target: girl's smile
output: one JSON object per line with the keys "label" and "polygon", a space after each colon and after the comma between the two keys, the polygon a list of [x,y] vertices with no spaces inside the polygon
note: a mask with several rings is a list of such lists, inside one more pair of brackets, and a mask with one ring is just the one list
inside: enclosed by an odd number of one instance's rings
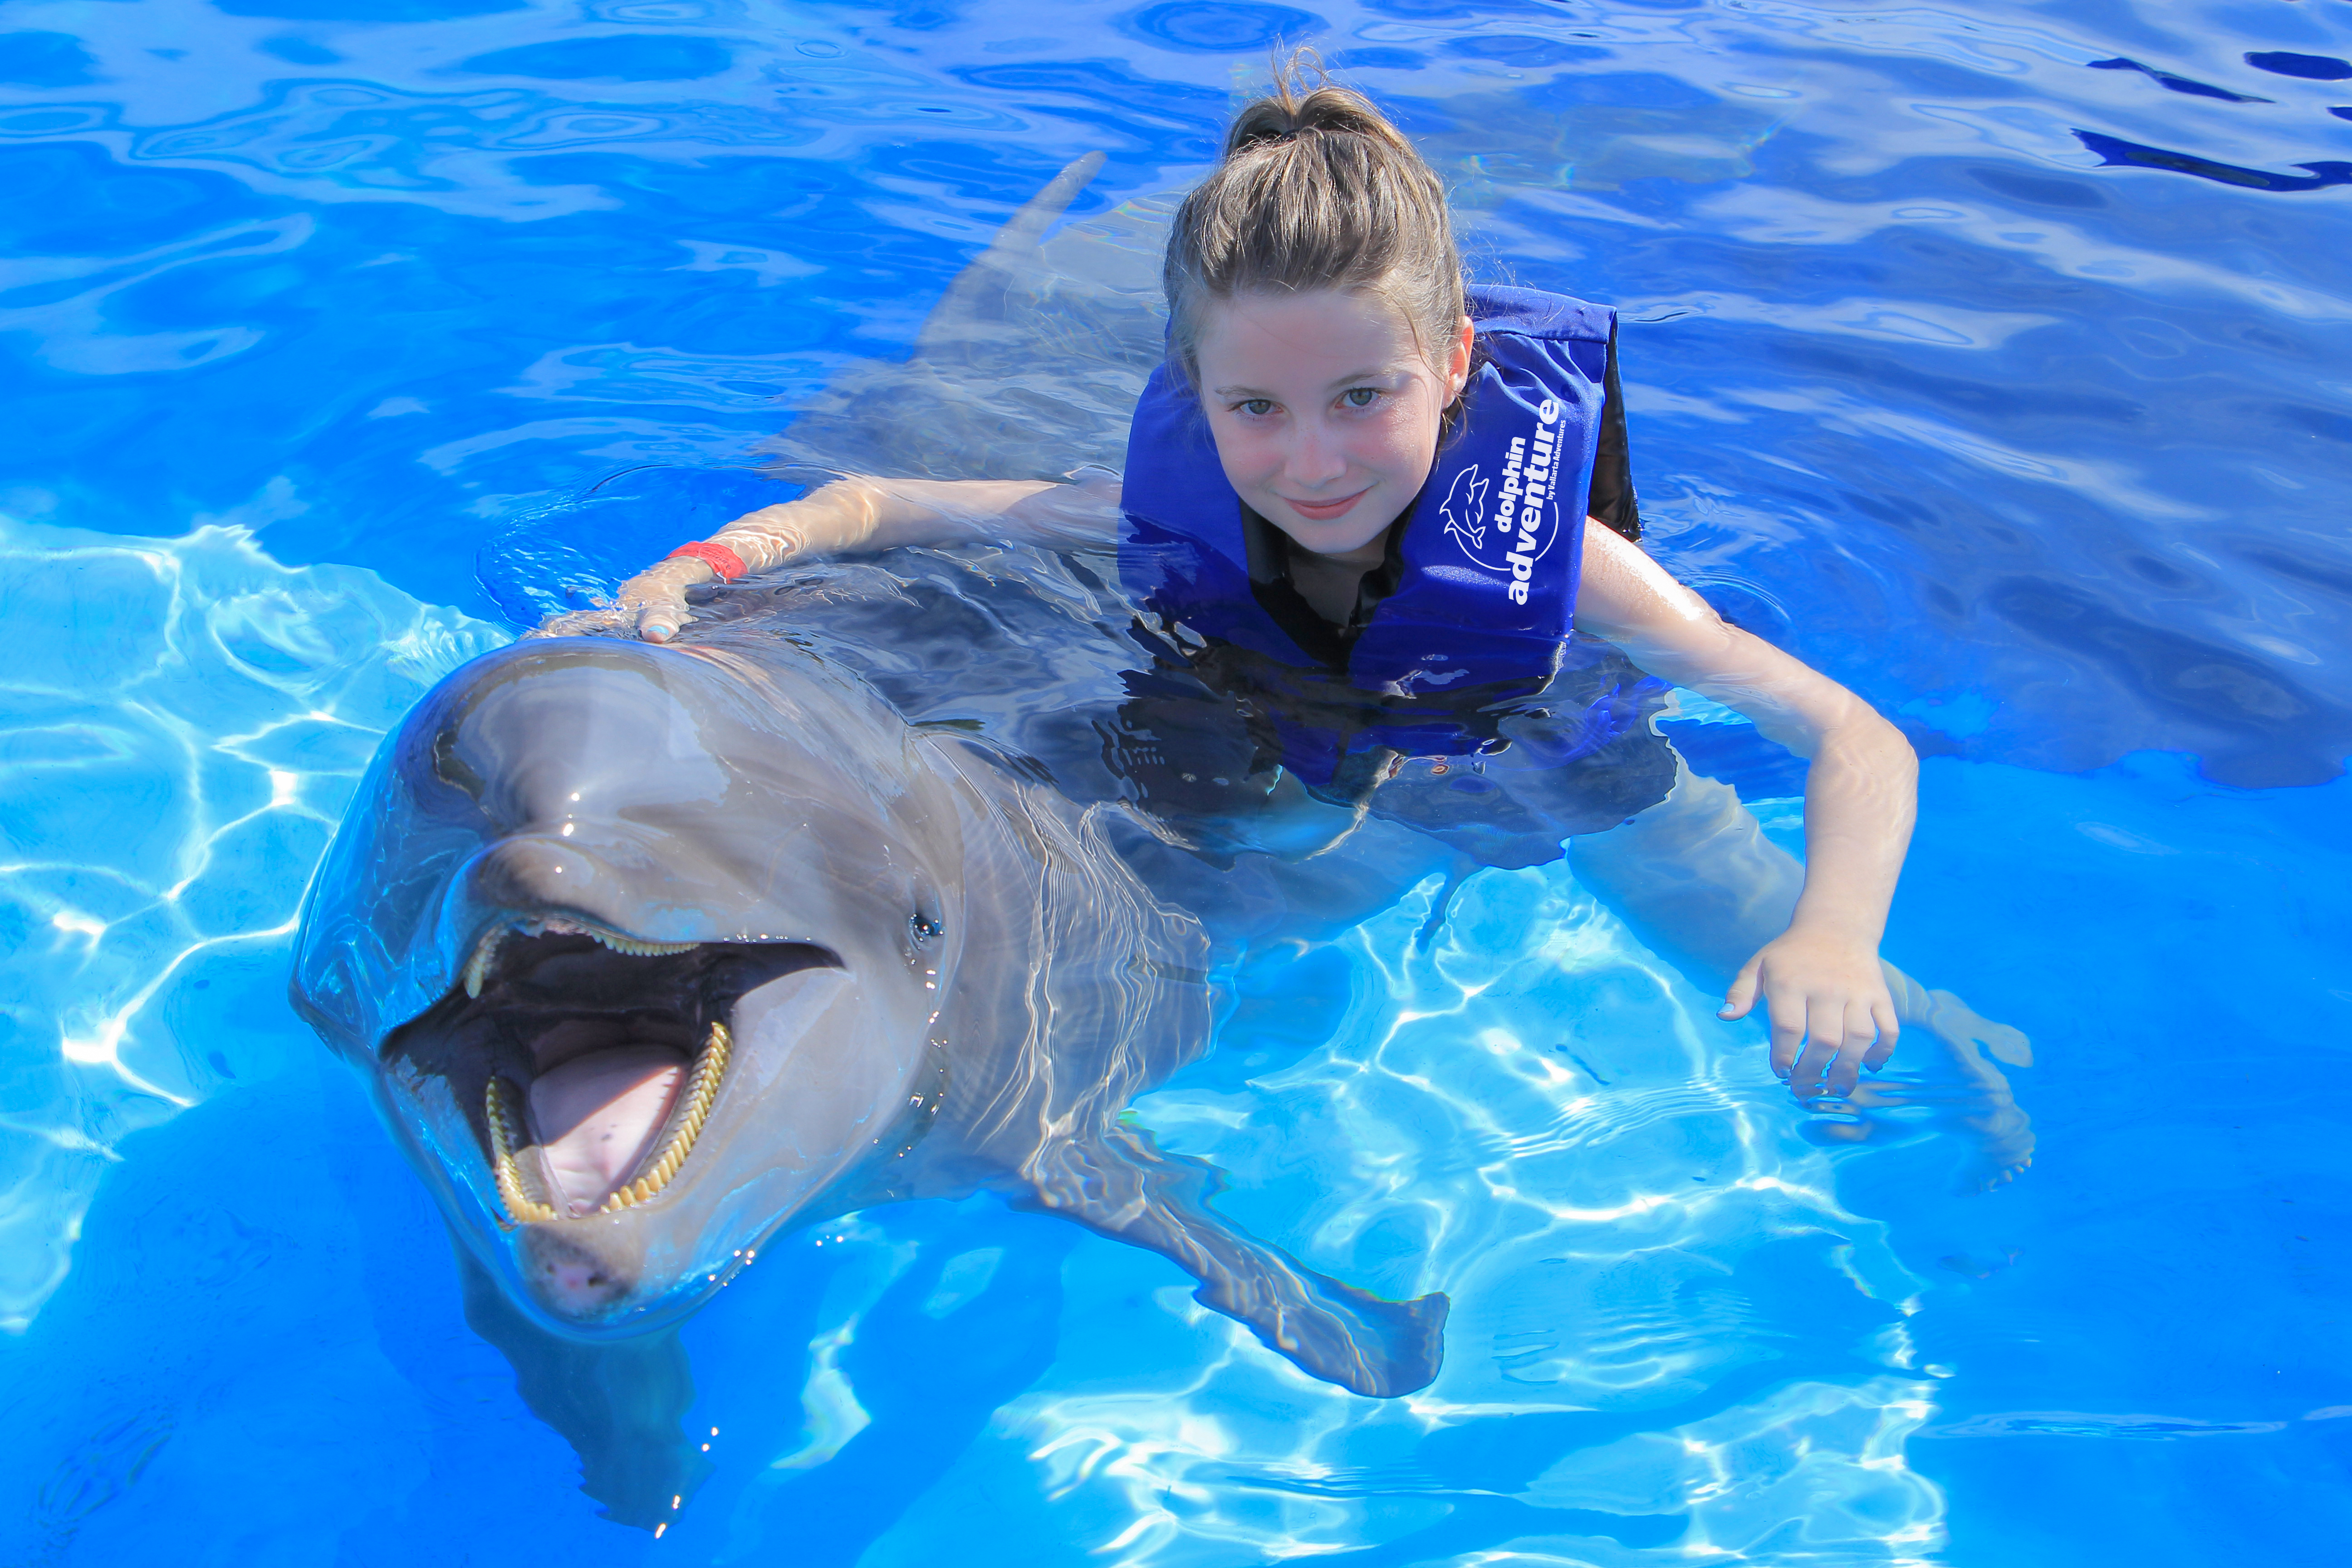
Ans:
{"label": "girl's smile", "polygon": [[1353,507],[1358,500],[1370,492],[1369,488],[1334,500],[1313,502],[1295,498],[1284,498],[1287,505],[1301,516],[1314,521],[1327,521],[1336,519]]}

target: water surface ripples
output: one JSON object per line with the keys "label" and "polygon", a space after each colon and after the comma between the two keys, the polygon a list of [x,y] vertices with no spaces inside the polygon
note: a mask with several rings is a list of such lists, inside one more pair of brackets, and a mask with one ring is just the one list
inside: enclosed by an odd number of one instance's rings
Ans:
{"label": "water surface ripples", "polygon": [[[2341,524],[2352,459],[2352,9],[2340,2],[1885,6],[1785,0],[1370,0],[1360,5],[787,5],[741,0],[14,0],[0,25],[1,583],[13,648],[0,684],[0,932],[8,958],[0,1067],[0,1420],[19,1459],[0,1480],[8,1561],[144,1561],[168,1539],[220,1562],[616,1561],[1260,1563],[2181,1563],[2317,1560],[2352,1530],[2344,1107],[2352,919],[2352,557]],[[748,465],[807,399],[864,361],[905,353],[928,308],[1019,201],[1085,151],[1109,154],[1056,254],[1100,298],[1149,291],[1153,230],[1276,40],[1307,41],[1394,109],[1454,185],[1476,270],[1621,302],[1637,477],[1655,552],[1739,622],[1795,648],[1903,722],[1927,758],[1921,831],[1888,952],[2034,1038],[2035,1169],[1994,1195],[1954,1196],[1967,1148],[1938,1107],[1807,1116],[1777,1091],[1752,1025],[1733,1028],[1557,868],[1478,877],[1423,945],[1434,883],[1339,942],[1244,965],[1216,1053],[1136,1109],[1163,1142],[1225,1171],[1224,1210],[1323,1268],[1388,1294],[1451,1294],[1448,1367],[1426,1394],[1374,1405],[1308,1381],[1190,1297],[1158,1261],[985,1202],[886,1210],[783,1240],[687,1331],[715,1471],[659,1544],[595,1519],[565,1446],[521,1407],[504,1363],[465,1328],[437,1221],[360,1100],[281,1002],[294,902],[375,736],[440,672],[653,547],[662,518],[581,535],[528,584],[499,563],[603,479],[641,464]],[[1676,736],[1794,841],[1793,773],[1743,726],[1691,704]],[[976,664],[964,717],[1027,744],[1029,687]],[[921,568],[942,605],[971,600],[1001,563],[972,555]],[[1066,366],[1010,374],[1007,396],[1069,402]],[[1107,668],[1074,654],[1050,678],[1081,686]]]}

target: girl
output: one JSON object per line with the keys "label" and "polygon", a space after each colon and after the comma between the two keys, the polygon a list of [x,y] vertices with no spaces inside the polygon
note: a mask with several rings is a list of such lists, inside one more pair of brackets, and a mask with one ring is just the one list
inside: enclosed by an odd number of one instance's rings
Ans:
{"label": "girl", "polygon": [[[689,618],[686,591],[816,552],[980,541],[1118,548],[1129,594],[1149,611],[1159,659],[1122,714],[1112,750],[1199,845],[1299,854],[1332,838],[1329,828],[1292,831],[1301,803],[1338,803],[1346,826],[1368,811],[1410,823],[1489,864],[1525,865],[1571,852],[1578,878],[1701,981],[1728,982],[1723,1018],[1767,1008],[1774,1068],[1801,1095],[1844,1094],[1892,1053],[1904,1022],[1926,1023],[1985,1089],[2001,1081],[1968,1043],[1979,1037],[2021,1054],[2023,1041],[1880,963],[1876,951],[1914,820],[1915,754],[1896,730],[1838,684],[1722,619],[1643,553],[1627,468],[1612,310],[1526,289],[1465,290],[1442,184],[1411,145],[1364,98],[1326,83],[1302,93],[1286,79],[1234,121],[1220,166],[1182,205],[1165,252],[1170,351],[1137,407],[1122,483],[840,481],[738,520],[625,584],[614,610],[564,618],[550,631],[616,625],[665,642]],[[1664,686],[1645,673],[1722,701],[1809,762],[1804,866],[1769,844],[1728,786],[1690,775],[1646,721],[1664,706]],[[1248,710],[1254,760],[1188,767],[1186,701],[1208,696]],[[2012,1172],[2031,1145],[2004,1093],[1995,1109],[2009,1130],[1989,1175]],[[1235,826],[1234,795],[1257,807]]]}

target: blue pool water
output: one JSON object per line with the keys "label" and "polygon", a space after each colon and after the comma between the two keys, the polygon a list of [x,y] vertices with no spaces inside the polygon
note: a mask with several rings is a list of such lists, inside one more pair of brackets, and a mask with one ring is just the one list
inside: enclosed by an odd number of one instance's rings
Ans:
{"label": "blue pool water", "polygon": [[[2352,1536],[2351,1160],[2352,703],[2352,7],[2341,0],[1875,7],[1787,0],[1391,0],[1359,5],[766,5],[749,0],[12,0],[0,17],[0,1562],[1035,1563],[2080,1564],[2332,1562]],[[1847,682],[1907,727],[1925,758],[1921,827],[1886,945],[1891,959],[2032,1037],[2035,1066],[2011,1073],[2039,1142],[2032,1169],[1990,1194],[1958,1192],[1969,1142],[1948,1125],[1825,1141],[1771,1079],[1754,1025],[1731,1026],[1556,868],[1476,878],[1423,950],[1431,886],[1331,948],[1252,963],[1213,1056],[1136,1108],[1165,1144],[1227,1172],[1223,1209],[1322,1268],[1386,1295],[1451,1294],[1447,1367],[1424,1394],[1371,1403],[1309,1380],[1192,1299],[1167,1263],[990,1200],[884,1209],[782,1240],[686,1330],[712,1470],[660,1539],[600,1520],[565,1444],[521,1405],[507,1364],[464,1325],[448,1245],[425,1190],[283,998],[298,897],[377,738],[438,675],[515,634],[514,540],[602,478],[639,464],[739,465],[845,365],[904,353],[928,307],[1016,204],[1080,153],[1109,153],[1066,244],[1126,279],[1276,38],[1309,42],[1392,109],[1454,184],[1478,270],[1621,303],[1637,473],[1655,552],[1736,617]],[[1732,724],[1688,725],[1686,746],[1791,834],[1790,773]]]}

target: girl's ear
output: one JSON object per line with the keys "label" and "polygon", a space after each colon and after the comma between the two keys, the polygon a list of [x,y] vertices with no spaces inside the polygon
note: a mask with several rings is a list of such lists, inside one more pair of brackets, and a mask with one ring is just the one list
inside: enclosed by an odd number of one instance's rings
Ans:
{"label": "girl's ear", "polygon": [[1466,384],[1472,361],[1475,340],[1475,329],[1471,319],[1466,314],[1462,317],[1452,348],[1447,367],[1449,393],[1449,402],[1461,396]]}

